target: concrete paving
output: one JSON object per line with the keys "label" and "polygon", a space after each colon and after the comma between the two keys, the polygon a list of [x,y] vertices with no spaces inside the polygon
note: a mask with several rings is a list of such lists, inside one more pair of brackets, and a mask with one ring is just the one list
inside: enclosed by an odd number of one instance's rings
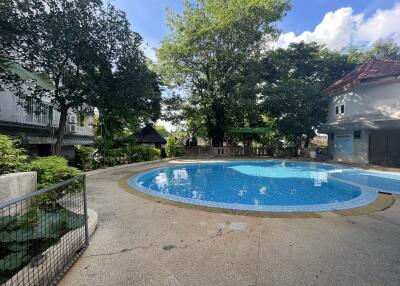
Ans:
{"label": "concrete paving", "polygon": [[[59,284],[63,285],[272,285],[400,285],[400,203],[396,202],[392,207],[386,210],[360,216],[328,218],[268,218],[230,215],[177,207],[151,201],[127,192],[119,186],[118,181],[132,172],[151,167],[150,166],[130,167],[88,177],[88,205],[98,213],[98,227],[91,240],[90,246]],[[153,165],[153,167],[175,163],[172,161]]]}

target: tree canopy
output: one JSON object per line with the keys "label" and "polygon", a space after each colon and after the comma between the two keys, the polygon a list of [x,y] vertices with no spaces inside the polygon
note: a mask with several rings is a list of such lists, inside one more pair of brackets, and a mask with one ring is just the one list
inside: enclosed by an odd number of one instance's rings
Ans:
{"label": "tree canopy", "polygon": [[369,48],[350,47],[346,52],[349,56],[350,63],[358,64],[362,64],[367,61],[371,59],[387,59],[400,60],[400,47],[393,39],[385,40],[381,40],[377,41]]}
{"label": "tree canopy", "polygon": [[355,65],[348,62],[347,56],[327,49],[326,47],[313,43],[302,43],[293,43],[286,49],[278,49],[270,51],[264,61],[265,73],[264,71],[265,82],[263,94],[263,103],[265,112],[276,119],[277,128],[280,134],[284,135],[286,139],[298,145],[305,139],[306,145],[315,135],[315,131],[326,118],[327,114],[326,110],[327,104],[322,99],[320,94],[322,90],[353,69]]}
{"label": "tree canopy", "polygon": [[278,31],[273,24],[284,16],[290,7],[288,1],[284,0],[265,1],[261,0],[238,0],[234,1],[214,0],[199,0],[194,3],[184,1],[184,10],[182,14],[168,13],[167,18],[171,33],[162,42],[162,47],[157,51],[158,63],[158,68],[167,84],[184,88],[189,92],[190,101],[192,106],[199,111],[204,120],[208,135],[214,146],[222,146],[225,133],[231,125],[256,124],[257,118],[255,109],[257,98],[258,81],[257,64],[261,53],[266,44],[278,35]]}
{"label": "tree canopy", "polygon": [[28,98],[39,102],[44,98],[48,98],[60,113],[60,117],[55,152],[60,153],[64,135],[64,131],[68,113],[98,106],[101,116],[114,119],[112,125],[116,122],[155,120],[159,115],[160,93],[157,76],[147,68],[146,61],[140,46],[142,40],[139,34],[132,31],[124,13],[111,5],[103,5],[102,0],[5,0],[0,2],[0,26],[6,31],[0,35],[1,47],[0,56],[18,63],[31,71],[47,74],[56,89],[52,90],[29,86],[27,91],[25,83],[7,74],[1,73],[1,79],[5,85],[19,97],[22,104],[26,103]]}

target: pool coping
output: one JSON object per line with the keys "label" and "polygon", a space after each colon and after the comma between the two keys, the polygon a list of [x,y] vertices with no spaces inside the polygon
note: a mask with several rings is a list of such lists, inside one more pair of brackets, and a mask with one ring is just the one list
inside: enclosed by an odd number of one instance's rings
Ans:
{"label": "pool coping", "polygon": [[145,194],[130,187],[127,183],[129,178],[138,173],[139,172],[132,172],[132,173],[124,177],[118,181],[118,184],[122,190],[139,198],[156,203],[188,210],[202,211],[212,213],[217,213],[229,215],[235,215],[268,218],[287,218],[291,219],[306,218],[334,218],[348,216],[356,216],[369,214],[374,212],[387,210],[394,204],[395,198],[393,195],[384,193],[379,193],[377,199],[370,204],[362,207],[344,210],[317,212],[273,212],[247,211],[227,209],[217,208],[188,204],[164,199]]}
{"label": "pool coping", "polygon": [[[359,196],[351,200],[340,203],[324,204],[322,209],[320,205],[302,206],[294,206],[290,208],[278,206],[261,206],[244,205],[251,208],[243,209],[237,204],[220,203],[184,198],[176,196],[162,194],[158,192],[152,191],[137,184],[131,186],[128,181],[135,180],[146,172],[155,172],[159,169],[163,169],[167,167],[182,167],[186,165],[221,163],[219,162],[207,162],[203,162],[171,164],[161,167],[149,168],[138,172],[134,172],[120,180],[119,184],[125,190],[132,193],[137,194],[157,202],[161,202],[178,206],[186,206],[190,208],[201,209],[215,212],[242,213],[260,216],[260,213],[266,214],[271,217],[282,216],[282,214],[299,214],[302,216],[321,217],[320,213],[324,213],[323,217],[341,213],[350,213],[345,215],[350,215],[359,213],[364,214],[365,210],[359,210],[364,208],[368,209],[367,213],[373,211],[385,209],[391,206],[394,201],[393,195],[389,194],[378,194],[379,190],[363,186],[362,192],[364,196]],[[340,165],[327,163],[314,162],[315,164]],[[248,162],[261,160],[245,160]],[[314,163],[305,161],[305,163]]]}

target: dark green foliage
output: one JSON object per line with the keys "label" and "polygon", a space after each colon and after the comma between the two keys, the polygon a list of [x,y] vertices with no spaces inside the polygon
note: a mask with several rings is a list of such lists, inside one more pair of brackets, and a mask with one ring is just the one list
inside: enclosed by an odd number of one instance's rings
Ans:
{"label": "dark green foliage", "polygon": [[176,157],[182,156],[184,153],[183,146],[179,143],[181,142],[177,141],[175,137],[170,136],[170,137],[167,138],[166,151],[166,155],[171,158]]}
{"label": "dark green foliage", "polygon": [[[56,156],[50,156],[48,157],[40,157],[25,165],[20,168],[20,171],[37,171],[37,177],[38,189],[45,188],[79,175],[82,173],[76,168],[70,167],[64,158]],[[52,191],[47,192],[37,197],[36,200],[39,207],[46,210],[53,210],[58,208],[57,200],[69,193],[80,192],[82,189],[82,183],[78,180]]]}
{"label": "dark green foliage", "polygon": [[4,135],[0,134],[0,175],[14,172],[18,169],[27,158],[23,149],[17,147],[15,143],[8,137]]}
{"label": "dark green foliage", "polygon": [[137,162],[146,161],[150,161],[160,159],[160,150],[150,146],[142,145],[130,145],[125,147],[114,148],[107,150],[107,153],[103,154],[98,154],[96,163],[97,167],[112,166],[127,164]]}
{"label": "dark green foliage", "polygon": [[268,52],[268,56],[264,61],[264,77],[265,83],[263,97],[264,111],[271,117],[276,120],[276,125],[279,133],[284,136],[284,138],[298,148],[304,139],[306,145],[314,136],[316,130],[322,122],[326,119],[327,111],[327,104],[322,98],[320,94],[322,90],[343,76],[354,68],[354,64],[349,63],[347,56],[329,50],[323,46],[313,43],[293,43],[286,49],[279,49]]}
{"label": "dark green foliage", "polygon": [[266,1],[262,0],[240,0],[236,1],[214,0],[184,1],[184,8],[181,14],[170,13],[167,18],[171,33],[162,41],[162,47],[157,53],[159,69],[164,81],[172,86],[182,88],[188,91],[190,105],[200,114],[201,120],[207,130],[207,137],[212,139],[213,146],[222,146],[226,131],[231,127],[257,126],[260,120],[260,111],[257,107],[257,95],[259,91],[259,62],[262,50],[279,34],[274,24],[284,16],[290,7],[289,1],[281,0]]}
{"label": "dark green foliage", "polygon": [[161,158],[160,155],[160,150],[156,149],[156,148],[144,145],[135,145],[137,146],[132,146],[128,147],[129,154],[132,156],[137,155],[137,160],[140,161],[146,161],[157,160]]}
{"label": "dark green foliage", "polygon": [[83,171],[88,171],[93,169],[94,157],[96,150],[95,148],[88,146],[84,146],[78,145],[76,146],[75,147],[75,160],[78,167],[79,168]]}
{"label": "dark green foliage", "polygon": [[44,251],[49,247],[57,243],[60,238],[69,231],[80,227],[84,225],[84,216],[79,214],[74,213],[63,208],[59,208],[56,212],[47,212],[33,206],[27,213],[19,216],[8,216],[0,217],[0,248],[2,251],[0,254],[0,283],[5,282],[27,264],[30,260]]}
{"label": "dark green foliage", "polygon": [[49,75],[54,91],[38,87],[30,87],[28,92],[24,91],[25,83],[15,76],[0,71],[0,79],[8,84],[8,88],[18,96],[22,104],[26,105],[27,100],[38,102],[46,96],[60,113],[55,153],[60,155],[68,110],[80,110],[92,112],[94,107],[98,108],[104,137],[112,142],[116,133],[131,125],[137,125],[137,121],[156,120],[160,112],[160,99],[159,80],[156,74],[148,69],[145,56],[141,48],[142,39],[140,35],[132,31],[125,13],[117,9],[112,4],[105,4],[100,0],[1,0],[0,5],[0,41],[2,45],[0,57],[9,59],[22,65],[29,70],[35,72],[43,72]]}

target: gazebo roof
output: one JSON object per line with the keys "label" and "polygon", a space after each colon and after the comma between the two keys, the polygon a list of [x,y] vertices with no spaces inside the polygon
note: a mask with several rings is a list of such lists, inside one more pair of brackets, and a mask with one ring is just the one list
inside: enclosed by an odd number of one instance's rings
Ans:
{"label": "gazebo roof", "polygon": [[166,139],[157,132],[152,125],[148,124],[137,134],[135,136],[137,144],[138,143],[157,143],[166,144]]}

